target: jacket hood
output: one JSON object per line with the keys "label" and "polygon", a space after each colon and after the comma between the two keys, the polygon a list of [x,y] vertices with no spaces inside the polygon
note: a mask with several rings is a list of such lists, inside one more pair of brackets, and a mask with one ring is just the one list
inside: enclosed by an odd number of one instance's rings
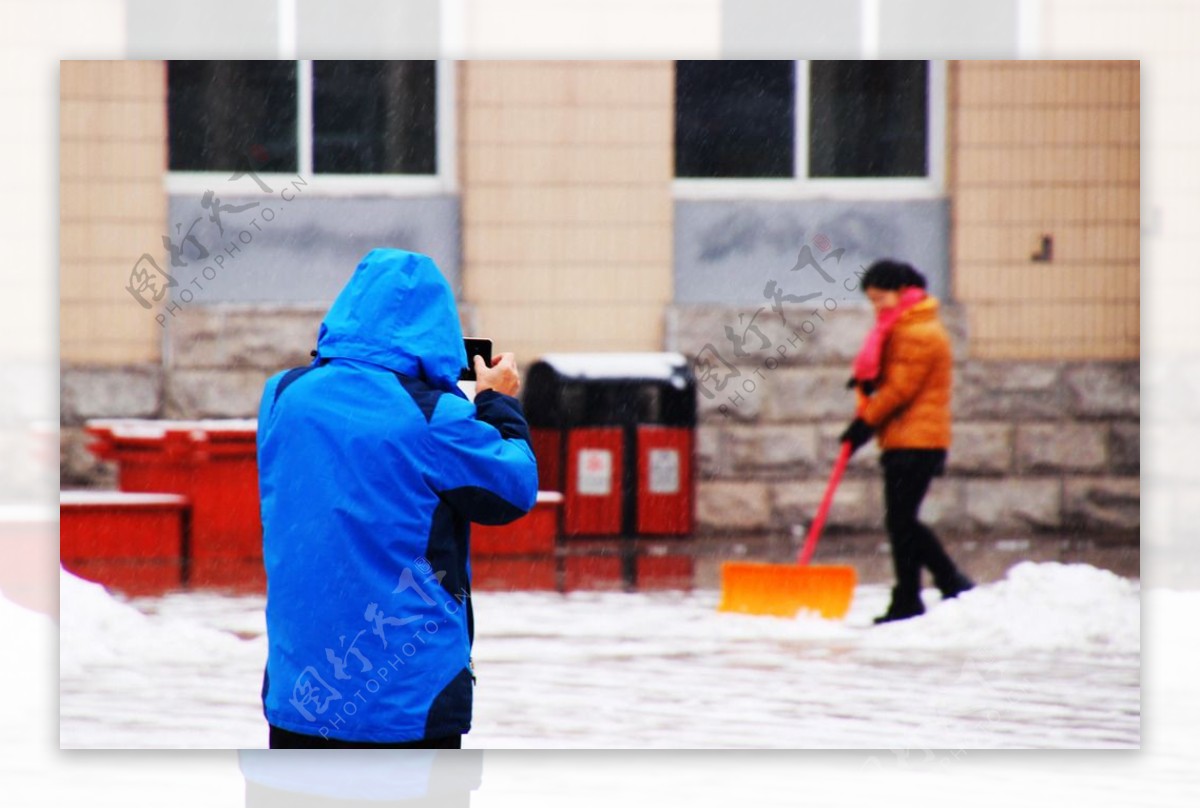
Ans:
{"label": "jacket hood", "polygon": [[325,316],[318,333],[318,359],[347,358],[373,363],[410,376],[421,377],[434,387],[462,395],[456,383],[467,361],[456,303],[452,290],[433,260],[426,255],[392,248],[377,248],[365,255]]}

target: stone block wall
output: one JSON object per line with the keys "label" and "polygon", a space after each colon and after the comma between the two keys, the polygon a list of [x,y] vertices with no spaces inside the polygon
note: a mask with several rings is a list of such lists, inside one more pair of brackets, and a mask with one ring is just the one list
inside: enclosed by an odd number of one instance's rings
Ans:
{"label": "stone block wall", "polygon": [[164,415],[168,418],[227,418],[256,416],[264,381],[277,371],[310,363],[320,322],[327,307],[275,306],[225,304],[194,309],[177,318],[167,334],[163,404]]}
{"label": "stone block wall", "polygon": [[[1139,365],[1138,361],[985,361],[966,357],[965,314],[957,307],[944,307],[943,317],[955,343],[954,436],[946,476],[936,479],[921,514],[928,523],[949,534],[978,535],[1079,532],[1087,534],[1137,533],[1140,522],[1140,474]],[[831,307],[772,310],[677,305],[667,312],[667,349],[707,358],[715,371],[699,393],[697,518],[700,532],[707,535],[802,534],[813,516],[838,451],[837,437],[853,415],[854,396],[846,387],[851,362],[873,318],[866,306],[830,303]],[[882,531],[884,495],[874,442],[856,453],[837,494],[827,524],[832,532]],[[745,337],[738,358],[728,334]]]}
{"label": "stone block wall", "polygon": [[61,416],[60,480],[62,488],[116,486],[114,465],[96,460],[86,448],[88,438],[83,426],[89,418],[165,418],[174,419],[255,417],[264,381],[276,371],[308,363],[324,308],[222,304],[182,309],[163,333],[163,362],[123,365],[63,365],[60,376]]}
{"label": "stone block wall", "polygon": [[[955,340],[954,438],[947,475],[934,481],[922,516],[941,531],[963,535],[1081,532],[1085,534],[1136,533],[1140,523],[1139,363],[1135,362],[1070,361],[1018,362],[970,360],[966,355],[963,312],[951,308],[944,316]],[[708,306],[672,306],[666,316],[667,348],[694,356],[714,351],[730,364],[720,368],[725,389],[699,395],[697,520],[700,535],[801,536],[817,507],[838,449],[837,437],[852,416],[854,400],[845,386],[852,358],[872,319],[864,307],[841,304],[831,311],[797,308],[783,313]],[[203,418],[254,417],[264,380],[276,371],[308,362],[324,308],[224,304],[184,310],[164,335],[164,362],[113,366],[63,366],[61,377],[62,424],[60,470],[63,488],[114,485],[113,470],[87,453],[83,423],[90,418]],[[883,513],[878,453],[872,443],[856,454],[839,489],[828,523],[831,532],[882,531]],[[749,336],[737,358],[725,329]],[[462,314],[468,331],[474,315],[465,305]]]}
{"label": "stone block wall", "polygon": [[[86,448],[89,439],[83,428],[87,420],[101,418],[153,418],[162,419],[255,418],[265,380],[278,371],[308,363],[326,306],[237,304],[227,303],[182,308],[163,331],[163,362],[120,365],[63,365],[60,372],[61,422],[60,447],[60,487],[115,487],[114,465],[98,461]],[[459,307],[464,329],[470,332],[475,311],[466,304]]]}
{"label": "stone block wall", "polygon": [[60,484],[61,489],[85,487],[115,488],[115,465],[99,460],[86,449],[89,439],[83,428],[87,420],[97,418],[163,418],[164,368],[157,362],[120,365],[62,364],[60,371]]}

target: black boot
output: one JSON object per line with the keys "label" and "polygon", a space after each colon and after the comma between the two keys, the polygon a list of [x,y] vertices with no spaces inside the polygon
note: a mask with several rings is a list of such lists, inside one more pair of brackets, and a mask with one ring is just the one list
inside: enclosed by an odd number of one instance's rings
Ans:
{"label": "black boot", "polygon": [[957,571],[949,583],[945,587],[941,587],[942,596],[943,600],[953,599],[962,593],[974,589],[975,583],[965,575]]}
{"label": "black boot", "polygon": [[894,621],[903,620],[922,615],[926,611],[919,594],[906,594],[894,589],[891,603],[884,615],[875,618],[873,622],[877,625]]}

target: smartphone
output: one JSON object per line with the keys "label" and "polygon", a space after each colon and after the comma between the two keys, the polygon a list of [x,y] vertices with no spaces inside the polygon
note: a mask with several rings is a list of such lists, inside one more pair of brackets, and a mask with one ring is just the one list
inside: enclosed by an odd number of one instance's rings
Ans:
{"label": "smartphone", "polygon": [[476,381],[476,375],[474,367],[474,359],[476,355],[482,356],[486,365],[490,367],[492,360],[492,341],[489,339],[464,337],[464,344],[467,357],[467,367],[462,370],[459,377],[460,381]]}

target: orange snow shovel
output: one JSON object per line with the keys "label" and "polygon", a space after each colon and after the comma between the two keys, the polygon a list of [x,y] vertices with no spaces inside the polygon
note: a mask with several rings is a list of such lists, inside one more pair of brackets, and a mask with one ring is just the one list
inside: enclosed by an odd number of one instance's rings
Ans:
{"label": "orange snow shovel", "polygon": [[836,490],[851,456],[851,445],[844,441],[822,501],[811,525],[796,565],[727,561],[722,564],[722,592],[718,610],[785,617],[793,617],[802,609],[814,610],[827,619],[842,618],[848,611],[856,581],[856,568],[845,565],[809,565],[828,514]]}

